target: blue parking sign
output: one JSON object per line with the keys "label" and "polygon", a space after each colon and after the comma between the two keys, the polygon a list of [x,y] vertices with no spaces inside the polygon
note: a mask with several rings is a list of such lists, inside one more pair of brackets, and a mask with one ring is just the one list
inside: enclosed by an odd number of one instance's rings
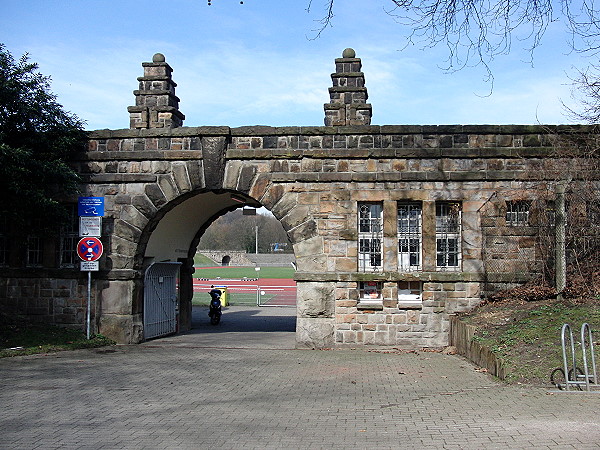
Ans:
{"label": "blue parking sign", "polygon": [[79,197],[78,206],[78,215],[81,217],[100,217],[104,216],[104,197]]}

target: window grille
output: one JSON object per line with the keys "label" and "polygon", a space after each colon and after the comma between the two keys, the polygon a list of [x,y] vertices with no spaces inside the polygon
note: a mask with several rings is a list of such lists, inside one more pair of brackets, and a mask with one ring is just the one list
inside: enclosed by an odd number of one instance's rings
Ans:
{"label": "window grille", "polygon": [[358,261],[359,271],[364,272],[376,272],[382,270],[382,240],[383,218],[383,207],[382,203],[360,203],[359,206],[358,229],[359,229]]}
{"label": "window grille", "polygon": [[510,201],[506,203],[506,222],[507,226],[529,226],[529,220],[530,202],[526,201]]}
{"label": "window grille", "polygon": [[382,300],[382,282],[368,281],[370,282],[359,282],[359,303],[380,303]]}
{"label": "window grille", "polygon": [[451,269],[455,270],[459,268],[461,260],[461,205],[457,202],[442,202],[436,204],[436,265],[438,269],[446,270]]}
{"label": "window grille", "polygon": [[398,255],[399,269],[402,271],[417,271],[421,269],[422,236],[422,206],[418,203],[398,203]]}
{"label": "window grille", "polygon": [[79,240],[79,218],[77,212],[77,205],[73,204],[69,206],[69,220],[65,226],[61,230],[60,236],[59,259],[59,265],[64,268],[75,267],[79,259],[77,252],[77,244]]}

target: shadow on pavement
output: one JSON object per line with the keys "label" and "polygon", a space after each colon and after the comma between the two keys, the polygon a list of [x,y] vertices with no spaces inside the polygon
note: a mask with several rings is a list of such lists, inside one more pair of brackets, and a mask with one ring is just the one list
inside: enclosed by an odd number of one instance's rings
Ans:
{"label": "shadow on pavement", "polygon": [[224,308],[221,323],[217,325],[211,325],[207,306],[194,306],[192,312],[192,330],[181,333],[151,340],[141,344],[145,346],[162,347],[169,346],[199,348],[234,348],[257,349],[294,349],[296,345],[296,307],[264,307],[232,306]]}
{"label": "shadow on pavement", "polygon": [[295,332],[296,328],[296,307],[254,307],[232,306],[223,308],[223,314],[219,325],[211,325],[208,315],[208,307],[200,306],[194,306],[192,313],[192,329],[189,333],[193,334],[200,333],[223,333],[234,332],[238,333],[255,332]]}

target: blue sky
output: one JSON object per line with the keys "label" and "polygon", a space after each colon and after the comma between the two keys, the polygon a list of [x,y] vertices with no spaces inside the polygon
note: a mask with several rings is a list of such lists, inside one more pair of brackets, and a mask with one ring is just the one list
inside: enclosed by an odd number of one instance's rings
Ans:
{"label": "blue sky", "polygon": [[514,42],[510,55],[497,57],[490,65],[495,77],[492,93],[483,67],[467,67],[451,75],[441,69],[447,56],[444,48],[424,49],[419,44],[406,46],[406,31],[383,10],[391,4],[390,0],[337,0],[333,25],[313,40],[318,19],[324,15],[324,1],[313,1],[311,12],[307,12],[308,0],[283,1],[261,0],[214,0],[210,7],[205,0],[134,1],[102,2],[98,0],[0,0],[0,40],[16,58],[27,52],[43,74],[51,76],[53,90],[64,107],[86,121],[86,129],[128,128],[127,106],[134,105],[133,91],[142,72],[141,62],[151,61],[154,53],[162,52],[171,66],[186,126],[225,125],[232,127],[250,125],[323,125],[323,104],[328,102],[334,61],[346,47],[352,47],[362,60],[370,102],[373,107],[373,124],[546,124],[569,123],[560,101],[571,105],[570,80],[575,74],[574,67],[585,68],[590,61],[570,52],[560,22],[551,24],[542,46],[535,52],[532,66],[521,42]]}

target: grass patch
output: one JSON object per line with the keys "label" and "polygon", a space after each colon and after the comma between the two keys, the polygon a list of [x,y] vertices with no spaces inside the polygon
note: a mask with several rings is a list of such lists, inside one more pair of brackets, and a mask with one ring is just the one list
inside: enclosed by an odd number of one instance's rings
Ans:
{"label": "grass patch", "polygon": [[95,335],[90,340],[86,339],[86,334],[79,330],[70,328],[66,328],[43,324],[33,324],[22,321],[4,317],[0,322],[0,357],[7,357],[88,348],[96,348],[115,344],[113,341],[101,335]]}
{"label": "grass patch", "polygon": [[194,265],[197,267],[213,267],[217,264],[215,262],[206,256],[198,253],[196,253],[194,257]]}
{"label": "grass patch", "polygon": [[[600,332],[600,310],[596,301],[592,300],[586,303],[559,302],[555,300],[533,302],[503,302],[484,305],[465,315],[462,319],[478,328],[474,339],[490,348],[505,363],[509,374],[506,381],[549,386],[549,377],[552,370],[563,365],[562,360],[561,330],[564,323],[570,324],[575,342],[580,340],[581,325],[587,322],[593,331]],[[583,366],[580,350],[577,356],[577,364]]]}
{"label": "grass patch", "polygon": [[214,267],[212,268],[197,268],[194,274],[194,278],[200,278],[215,279],[218,277],[224,279],[260,278],[281,279],[292,279],[295,271],[292,267],[262,267],[260,271],[256,271],[254,267]]}
{"label": "grass patch", "polygon": [[[228,306],[256,306],[257,300],[255,292],[228,292],[227,295]],[[208,307],[210,303],[210,297],[208,293],[200,292],[195,292],[192,299],[192,305],[197,306],[204,306]],[[272,298],[273,294],[269,296],[263,296],[263,302],[265,298]]]}

